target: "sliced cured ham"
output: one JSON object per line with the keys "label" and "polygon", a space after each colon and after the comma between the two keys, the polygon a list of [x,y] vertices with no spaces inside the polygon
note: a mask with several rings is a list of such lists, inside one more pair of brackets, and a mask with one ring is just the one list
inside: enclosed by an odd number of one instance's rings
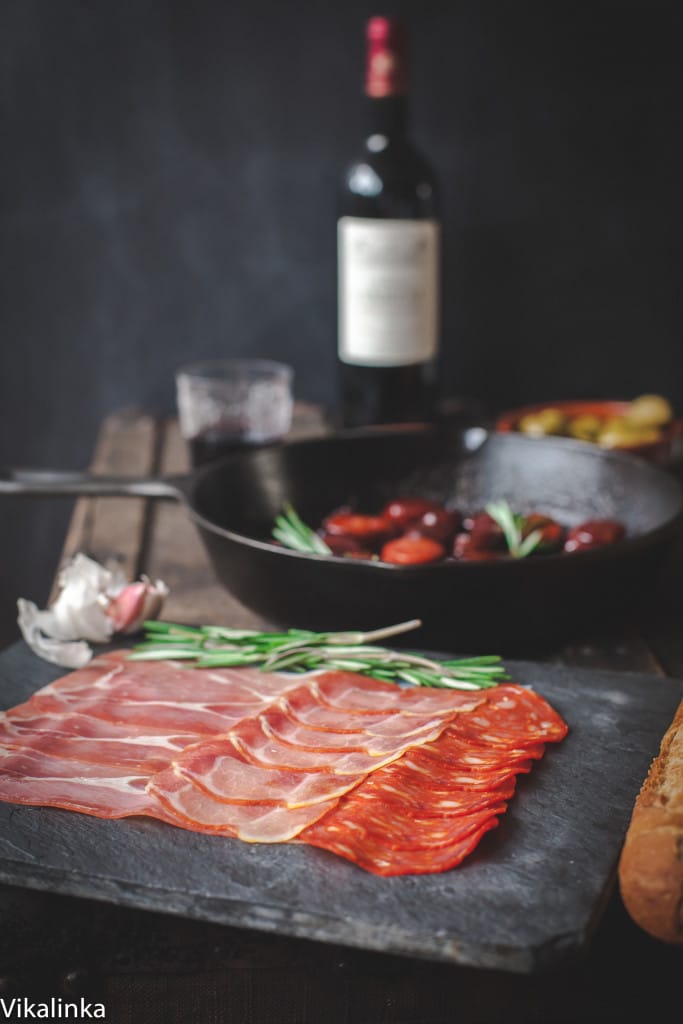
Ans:
{"label": "sliced cured ham", "polygon": [[159,727],[171,732],[189,731],[210,737],[226,732],[250,712],[224,705],[208,705],[202,702],[149,701],[121,700],[114,698],[71,698],[67,700],[59,696],[36,697],[35,708],[39,710],[65,714],[75,711],[95,718],[129,727],[137,731],[145,730],[149,727]]}
{"label": "sliced cured ham", "polygon": [[[102,720],[119,723],[132,728],[158,727],[181,733],[193,732],[212,736],[225,732],[244,718],[258,713],[300,681],[290,677],[248,669],[225,669],[199,673],[177,662],[151,663],[126,661],[126,651],[117,651],[96,658],[85,668],[62,677],[34,694],[28,703],[30,712],[65,713],[76,711]],[[11,713],[20,713],[26,705],[21,705]]]}
{"label": "sliced cured ham", "polygon": [[360,714],[390,714],[397,709],[404,715],[440,714],[446,711],[451,713],[460,710],[470,711],[484,701],[483,692],[409,688],[404,688],[367,677],[344,672],[326,672],[311,681],[311,690],[323,705]]}
{"label": "sliced cured ham", "polygon": [[39,751],[64,759],[106,764],[115,763],[120,766],[144,769],[150,774],[165,768],[172,757],[200,738],[200,733],[169,734],[168,730],[145,726],[135,728],[77,713],[58,714],[39,714],[0,719],[0,744],[5,748],[21,748]]}
{"label": "sliced cured ham", "polygon": [[256,669],[192,670],[173,662],[130,662],[123,651],[97,657],[86,667],[57,680],[0,717],[0,800],[65,808],[105,818],[147,815],[177,827],[252,842],[297,842],[319,847],[347,858],[368,871],[386,875],[444,870],[459,863],[498,822],[514,792],[516,778],[541,757],[548,742],[558,742],[568,729],[560,717],[541,697],[521,687],[503,684],[491,690],[462,692],[405,688],[345,672],[292,676],[264,673]]}
{"label": "sliced cured ham", "polygon": [[376,759],[376,766],[388,756],[393,758],[397,750],[436,739],[443,730],[448,721],[448,716],[421,718],[417,715],[403,716],[397,714],[391,715],[391,726],[386,733],[374,731],[373,727],[365,728],[365,715],[359,715],[334,713],[336,720],[347,724],[347,727],[334,732],[331,727],[322,729],[300,724],[276,707],[270,707],[258,716],[264,731],[277,743],[315,752],[327,751],[331,754],[362,750]]}
{"label": "sliced cured ham", "polygon": [[33,697],[46,697],[50,695],[115,698],[119,700],[154,701],[185,703],[229,704],[252,708],[268,704],[297,683],[291,677],[249,669],[228,668],[197,673],[182,662],[165,661],[163,671],[159,672],[153,663],[132,662],[126,658],[128,652],[124,650],[100,655],[85,668],[62,677],[47,685]]}
{"label": "sliced cured ham", "polygon": [[380,757],[378,753],[371,753],[362,743],[362,738],[350,730],[342,735],[355,737],[357,746],[351,744],[334,749],[328,744],[321,748],[314,748],[309,745],[300,746],[284,741],[268,727],[268,719],[266,713],[251,719],[245,719],[230,731],[232,743],[239,749],[245,760],[265,766],[286,769],[332,772],[337,775],[360,775],[379,767],[392,759],[393,755]]}
{"label": "sliced cured ham", "polygon": [[[176,663],[128,662],[123,651],[98,657],[85,668],[58,679],[0,718],[0,751],[4,751],[4,773],[11,781],[5,799],[28,803],[43,803],[93,811],[104,817],[139,813],[159,800],[165,785],[176,795],[179,780],[222,804],[196,822],[240,835],[241,810],[234,825],[228,824],[230,809],[247,802],[279,803],[285,813],[313,803],[328,803],[360,783],[366,775],[402,755],[405,750],[436,738],[455,713],[481,703],[478,695],[421,694],[339,673],[307,678],[269,674],[251,669],[196,672]],[[25,784],[16,781],[21,773],[12,769],[22,752],[26,759]],[[146,786],[154,796],[141,801],[140,790]],[[368,707],[362,704],[363,686],[367,681]],[[249,825],[249,839],[258,838],[256,825]],[[96,792],[88,778],[104,780]],[[288,835],[298,826],[287,824],[281,835]],[[318,695],[318,685],[331,703],[324,703]],[[378,698],[384,693],[386,707],[380,710]],[[114,785],[112,779],[136,780],[132,786],[128,781]],[[267,836],[274,834],[270,815]],[[193,827],[185,814],[182,824]]]}
{"label": "sliced cured ham", "polygon": [[174,663],[152,664],[127,661],[125,650],[96,657],[87,667],[71,673],[37,691],[28,701],[0,715],[0,799],[20,803],[59,806],[108,818],[145,813],[155,801],[144,790],[152,777],[168,769],[174,757],[199,740],[227,733],[233,725],[265,708],[287,690],[299,685],[301,680],[250,670],[224,670],[198,674]]}
{"label": "sliced cured ham", "polygon": [[336,804],[336,799],[298,808],[290,808],[278,803],[257,802],[229,805],[208,795],[188,781],[170,772],[153,780],[148,786],[148,793],[155,803],[144,813],[185,829],[241,839],[250,842],[282,842],[294,838],[305,827],[313,823]]}
{"label": "sliced cured ham", "polygon": [[[229,816],[231,805],[258,802],[278,804],[285,808],[296,808],[337,798],[361,781],[369,769],[355,775],[339,775],[316,766],[308,771],[257,763],[243,757],[239,749],[228,736],[214,741],[203,742],[191,747],[174,761],[170,772],[192,783],[200,790],[226,805],[224,813]],[[167,782],[166,773],[154,777],[155,792],[161,791]]]}
{"label": "sliced cured ham", "polygon": [[[389,684],[369,685],[373,705],[379,692],[384,691],[391,709],[381,717],[362,707],[362,682],[351,685],[338,673],[311,679],[292,691],[284,700],[272,705],[253,719],[243,721],[225,737],[194,745],[172,760],[172,768],[151,780],[149,789],[158,799],[172,802],[173,810],[191,819],[187,809],[189,791],[178,786],[178,777],[220,805],[216,808],[202,802],[202,825],[207,821],[247,841],[283,841],[293,838],[302,828],[320,816],[319,805],[336,800],[362,783],[366,777],[421,744],[435,740],[462,709],[475,707],[482,700],[478,696],[452,701],[447,693],[433,695],[437,700],[415,701],[412,691],[403,691]],[[258,821],[249,818],[244,828],[244,803],[275,804],[298,813],[291,822],[283,812],[277,819],[281,832],[275,831],[275,818],[266,816],[267,836],[258,834]],[[341,694],[343,701],[352,689],[353,697],[346,707],[321,702],[314,717],[318,725],[304,724],[292,714],[294,708],[310,710],[322,691],[332,699]],[[411,712],[403,714],[402,693]],[[309,815],[300,813],[309,806]],[[341,760],[344,772],[337,770]]]}
{"label": "sliced cured ham", "polygon": [[26,750],[2,751],[0,758],[0,800],[31,805],[62,807],[105,818],[115,818],[148,813],[153,802],[146,790],[149,775],[136,773],[128,768],[55,758],[40,751]]}
{"label": "sliced cured ham", "polygon": [[[359,719],[349,719],[350,714],[362,714],[362,729],[371,736],[389,736],[398,732],[405,734],[422,729],[431,722],[436,725],[446,717],[450,717],[457,705],[450,701],[446,704],[441,700],[440,707],[417,712],[408,708],[402,709],[401,715],[394,714],[390,708],[383,712],[368,712],[361,709],[356,711],[332,706],[316,695],[320,687],[302,686],[289,691],[279,699],[276,706],[292,723],[320,731],[329,731],[337,734],[357,731]],[[470,707],[474,706],[471,696],[459,706]],[[477,697],[476,705],[482,701]]]}

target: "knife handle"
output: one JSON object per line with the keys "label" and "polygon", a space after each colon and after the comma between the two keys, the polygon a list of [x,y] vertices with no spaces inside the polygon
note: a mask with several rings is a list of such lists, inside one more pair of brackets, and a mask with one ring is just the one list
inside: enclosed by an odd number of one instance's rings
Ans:
{"label": "knife handle", "polygon": [[185,477],[134,477],[123,475],[97,475],[81,472],[13,468],[0,470],[0,494],[27,496],[129,496],[180,500],[183,496],[182,484]]}

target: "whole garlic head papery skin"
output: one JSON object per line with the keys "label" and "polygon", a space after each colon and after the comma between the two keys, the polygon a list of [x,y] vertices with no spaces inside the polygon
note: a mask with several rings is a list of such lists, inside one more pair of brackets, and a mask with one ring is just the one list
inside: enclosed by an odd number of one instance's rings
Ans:
{"label": "whole garlic head papery skin", "polygon": [[37,655],[55,664],[70,668],[82,667],[93,655],[87,642],[106,643],[116,633],[130,634],[140,629],[144,620],[158,616],[169,588],[161,581],[151,582],[147,577],[129,585],[121,572],[110,570],[82,554],[77,554],[60,572],[58,578],[59,594],[47,610],[39,610],[35,604],[22,598],[18,600],[18,623],[25,641]]}

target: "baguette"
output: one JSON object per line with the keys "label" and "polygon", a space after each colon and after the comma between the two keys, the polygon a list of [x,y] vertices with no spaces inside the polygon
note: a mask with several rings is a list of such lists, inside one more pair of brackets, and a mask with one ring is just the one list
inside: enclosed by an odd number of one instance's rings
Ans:
{"label": "baguette", "polygon": [[658,755],[654,759],[635,802],[618,867],[619,886],[623,902],[630,916],[643,930],[663,942],[683,944],[683,701],[681,701],[674,718],[664,735]]}

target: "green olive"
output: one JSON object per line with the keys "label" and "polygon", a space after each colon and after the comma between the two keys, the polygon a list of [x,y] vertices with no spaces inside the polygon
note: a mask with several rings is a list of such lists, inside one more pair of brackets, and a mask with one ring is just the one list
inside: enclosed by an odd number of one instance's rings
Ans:
{"label": "green olive", "polygon": [[559,409],[549,407],[535,413],[530,413],[522,417],[518,423],[518,429],[527,435],[538,437],[549,435],[560,435],[565,433],[567,428],[567,418]]}
{"label": "green olive", "polygon": [[661,438],[660,431],[653,427],[641,426],[632,422],[625,417],[614,417],[607,421],[597,437],[599,445],[610,448],[633,447],[643,444],[655,442]]}
{"label": "green olive", "polygon": [[667,399],[660,395],[654,394],[644,394],[633,400],[630,404],[626,413],[627,420],[633,424],[644,427],[662,427],[668,424],[674,417],[673,409]]}
{"label": "green olive", "polygon": [[582,414],[574,417],[569,421],[568,430],[570,436],[580,440],[594,442],[597,438],[604,425],[604,421],[599,417],[591,414]]}

